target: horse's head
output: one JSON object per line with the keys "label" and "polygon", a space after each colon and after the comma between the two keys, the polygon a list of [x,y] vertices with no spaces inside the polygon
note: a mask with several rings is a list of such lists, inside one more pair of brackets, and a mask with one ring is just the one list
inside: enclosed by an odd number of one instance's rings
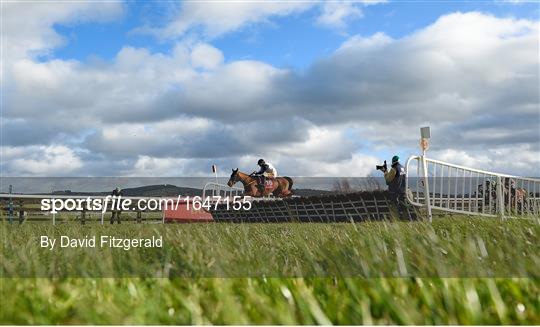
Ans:
{"label": "horse's head", "polygon": [[238,174],[239,169],[238,168],[236,169],[232,169],[232,173],[229,180],[227,184],[230,188],[231,187],[236,183],[239,181]]}

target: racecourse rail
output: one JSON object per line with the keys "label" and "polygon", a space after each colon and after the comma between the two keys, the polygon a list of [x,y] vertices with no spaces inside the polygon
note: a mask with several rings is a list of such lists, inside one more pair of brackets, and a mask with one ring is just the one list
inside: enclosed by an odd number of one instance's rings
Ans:
{"label": "racecourse rail", "polygon": [[[105,199],[107,195],[98,196],[94,195],[66,195],[44,194],[19,194],[1,193],[0,197],[3,201],[2,206],[2,214],[9,216],[5,220],[9,220],[14,218],[16,211],[18,223],[21,223],[27,220],[36,221],[42,221],[50,218],[55,225],[58,216],[73,216],[74,213],[77,219],[83,224],[95,216],[99,218],[101,224],[104,224],[105,212],[84,210],[77,211],[53,213],[46,211],[42,211],[37,208],[40,204],[42,199],[62,199],[66,200],[71,199],[79,199],[83,200],[88,199]],[[142,210],[132,207],[130,211],[122,214],[131,218],[132,212],[137,216],[133,219],[139,223],[143,221],[143,213],[145,213],[144,217],[146,222],[165,222],[165,218],[163,210]],[[161,197],[129,196],[122,196],[122,200],[132,200],[133,205],[138,201],[163,200],[169,198]],[[112,208],[108,207],[106,213],[112,213]]]}
{"label": "racecourse rail", "polygon": [[[531,216],[540,216],[540,179],[516,176],[466,167],[420,156],[412,156],[407,161],[406,168],[408,175],[407,181],[408,201],[415,206],[424,207],[429,205],[432,209],[461,214],[494,217],[498,216],[502,218],[512,216],[524,217]],[[414,171],[419,178],[415,179],[416,184],[413,192],[411,175]]]}
{"label": "racecourse rail", "polygon": [[[407,199],[410,205],[406,211],[407,218],[414,220],[419,212],[424,213],[423,208],[433,209],[441,212],[504,218],[511,217],[540,217],[540,180],[479,170],[419,156],[412,156],[407,161]],[[229,206],[224,203],[218,203],[205,213],[212,221],[241,222],[284,222],[289,221],[312,222],[333,222],[379,220],[391,218],[393,209],[388,193],[380,191],[366,192],[338,193],[334,195],[284,198],[250,198],[252,205],[249,211],[228,210]],[[3,221],[13,220],[16,212],[19,224],[29,220],[47,221],[51,219],[53,224],[58,223],[58,218],[67,216],[73,221],[73,212],[67,215],[63,212],[56,214],[35,210],[41,199],[103,199],[107,196],[64,195],[44,194],[37,195],[1,193]],[[201,198],[213,200],[217,197],[229,199],[243,195],[243,189],[209,181],[203,188]],[[135,208],[129,212],[122,213],[124,221],[128,220],[162,223],[175,220],[167,218],[166,210],[139,210]],[[76,212],[75,220],[85,223],[96,219],[103,224],[106,217],[112,210],[106,213],[89,211]],[[171,199],[171,197],[161,197],[123,196],[122,199],[129,199],[133,202]],[[190,201],[188,197],[179,197],[174,200]]]}
{"label": "racecourse rail", "polygon": [[[348,194],[339,194],[328,196],[294,197],[285,199],[271,198],[250,198],[251,206],[250,210],[232,210],[225,202],[215,203],[209,211],[214,221],[223,222],[288,222],[292,221],[307,222],[333,222],[379,220],[391,218],[390,200],[386,192],[376,191],[374,192],[356,192]],[[46,220],[52,217],[52,223],[56,224],[59,216],[69,215],[73,217],[74,211],[57,213],[43,212],[36,208],[41,199],[103,199],[107,196],[88,196],[46,195],[0,194],[0,198],[11,202],[11,216],[18,212],[18,222],[22,223],[28,220]],[[133,212],[137,215],[135,221],[143,222],[143,213],[146,222],[164,222],[168,221],[165,210],[143,211],[133,208],[133,211],[121,213],[130,218]],[[239,196],[239,190],[235,189],[227,190],[224,185],[213,183],[204,188],[205,192],[201,198],[207,198],[211,201],[218,195],[225,199],[234,196]],[[82,224],[92,220],[92,215],[97,217],[103,225],[106,216],[113,211],[109,207],[106,213],[102,212],[82,211],[75,212],[77,218]],[[171,199],[168,197],[122,197],[122,199],[141,200],[162,200]],[[179,201],[188,201],[193,198],[181,197]],[[3,213],[9,210],[4,207]]]}

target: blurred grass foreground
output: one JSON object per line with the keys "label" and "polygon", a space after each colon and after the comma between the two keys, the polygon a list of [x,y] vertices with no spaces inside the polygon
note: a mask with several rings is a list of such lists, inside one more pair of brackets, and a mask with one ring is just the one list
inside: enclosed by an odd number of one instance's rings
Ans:
{"label": "blurred grass foreground", "polygon": [[[0,287],[0,323],[8,324],[363,324],[540,324],[540,220],[507,220],[472,218],[447,218],[428,223],[379,222],[351,224],[228,224],[145,225],[126,224],[114,226],[64,224],[56,226],[40,224],[0,225],[3,238]],[[78,237],[106,235],[136,238],[163,235],[163,248],[135,248],[130,250],[103,248],[65,248],[51,251],[38,245],[40,235]]]}

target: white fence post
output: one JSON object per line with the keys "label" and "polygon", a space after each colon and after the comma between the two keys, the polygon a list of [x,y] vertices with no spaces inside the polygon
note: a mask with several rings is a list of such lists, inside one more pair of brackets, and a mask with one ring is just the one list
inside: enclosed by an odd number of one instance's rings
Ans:
{"label": "white fence post", "polygon": [[425,150],[422,156],[423,173],[424,183],[424,196],[426,204],[426,208],[429,222],[431,223],[432,221],[432,216],[430,195],[428,178],[427,165],[426,159],[425,156]]}
{"label": "white fence post", "polygon": [[162,212],[162,224],[165,224],[165,210],[163,207]]}
{"label": "white fence post", "polygon": [[[502,218],[500,219],[504,219],[504,197],[503,184],[501,176],[497,176],[497,185],[496,189],[497,205],[497,209],[498,215]],[[491,192],[491,190],[488,191]]]}
{"label": "white fence post", "polygon": [[426,152],[429,148],[430,130],[430,126],[422,127],[420,129],[421,138],[420,142],[420,146],[422,150],[422,158],[421,156],[423,170],[424,186],[424,196],[427,214],[430,224],[432,220],[431,201],[430,196],[428,176],[426,157]]}

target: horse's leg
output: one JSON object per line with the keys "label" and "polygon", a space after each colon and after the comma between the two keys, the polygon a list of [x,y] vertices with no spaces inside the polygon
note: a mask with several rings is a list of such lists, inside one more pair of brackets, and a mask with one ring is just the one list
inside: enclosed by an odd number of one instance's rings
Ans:
{"label": "horse's leg", "polygon": [[291,193],[290,189],[289,191],[288,188],[284,188],[281,192],[282,197],[286,197],[290,195]]}
{"label": "horse's leg", "polygon": [[292,196],[293,192],[290,188],[291,188],[289,180],[285,179],[284,178],[285,182],[285,191],[287,195],[288,196]]}
{"label": "horse's leg", "polygon": [[280,197],[281,197],[281,186],[278,178],[277,178],[275,179],[274,180],[274,187],[270,192],[273,196]]}
{"label": "horse's leg", "polygon": [[253,197],[261,197],[264,195],[259,192],[259,187],[258,189],[257,185],[251,185],[251,192]]}
{"label": "horse's leg", "polygon": [[273,195],[277,197],[283,197],[283,194],[280,186],[278,185],[272,192]]}
{"label": "horse's leg", "polygon": [[[284,179],[278,181],[278,185],[275,190],[275,195],[279,196],[280,197],[286,197],[290,195],[291,193],[291,192],[288,188],[288,181],[287,181]],[[286,183],[286,185],[283,185],[282,182],[283,180],[283,183]]]}

